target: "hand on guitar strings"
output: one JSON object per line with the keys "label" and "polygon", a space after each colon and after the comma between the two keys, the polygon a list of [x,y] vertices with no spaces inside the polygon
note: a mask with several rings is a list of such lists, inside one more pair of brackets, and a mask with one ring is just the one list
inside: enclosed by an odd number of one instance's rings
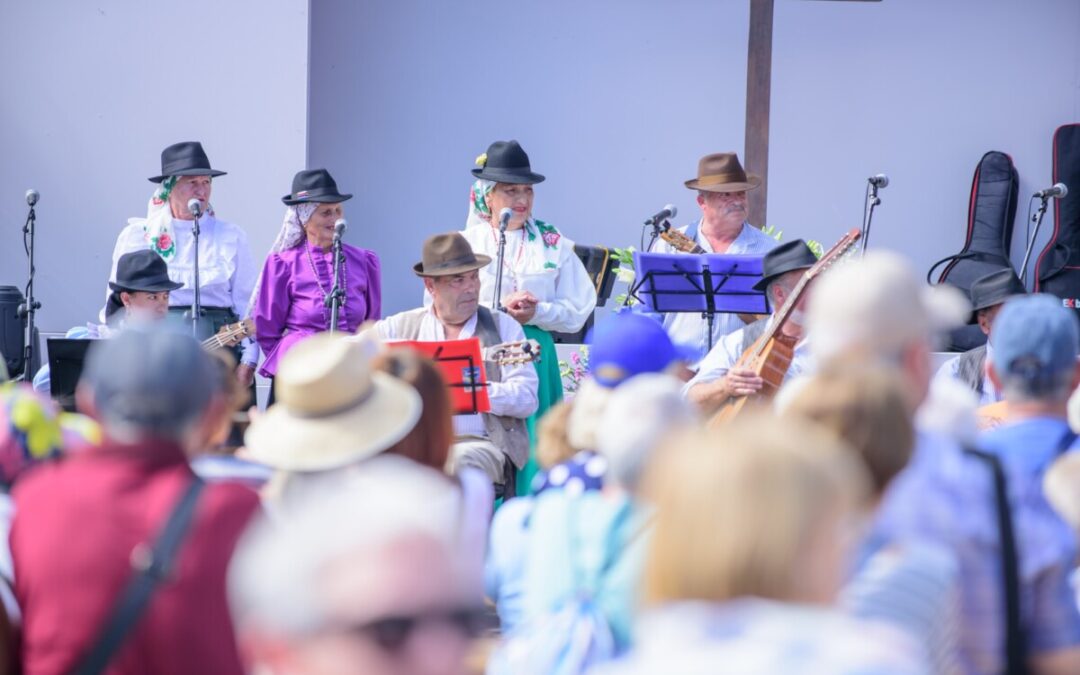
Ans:
{"label": "hand on guitar strings", "polygon": [[724,376],[724,387],[729,397],[736,397],[753,395],[760,391],[764,385],[764,380],[752,370],[746,369],[732,369]]}
{"label": "hand on guitar strings", "polygon": [[503,299],[503,305],[506,309],[508,314],[522,325],[526,324],[534,317],[538,300],[533,294],[527,291],[516,291]]}

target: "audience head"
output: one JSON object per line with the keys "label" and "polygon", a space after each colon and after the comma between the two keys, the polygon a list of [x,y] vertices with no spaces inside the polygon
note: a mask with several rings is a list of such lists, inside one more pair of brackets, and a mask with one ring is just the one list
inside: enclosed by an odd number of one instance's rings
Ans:
{"label": "audience head", "polygon": [[638,491],[640,480],[651,460],[654,452],[670,434],[691,428],[699,421],[696,409],[681,396],[682,383],[672,376],[658,373],[646,373],[630,378],[613,392],[599,421],[596,434],[596,450],[607,459],[606,481],[634,493]]}
{"label": "audience head", "polygon": [[337,482],[322,482],[273,520],[257,523],[239,543],[229,571],[230,604],[241,647],[253,667],[271,672],[344,673],[424,675],[465,673],[463,664],[471,639],[479,631],[481,592],[468,581],[478,575],[468,568],[456,537],[461,504],[458,490],[440,474],[400,457],[386,456],[373,459],[355,471],[336,475]]}
{"label": "audience head", "polygon": [[208,436],[208,429],[218,417],[223,398],[219,395],[219,374],[205,350],[188,334],[147,326],[124,331],[115,338],[100,341],[90,350],[77,392],[78,407],[102,424],[105,435],[121,442],[134,442],[144,438],[179,443],[191,452]]}
{"label": "audience head", "polygon": [[313,472],[341,468],[381,453],[402,440],[420,418],[422,404],[420,394],[411,386],[384,372],[376,371],[362,344],[331,333],[320,333],[297,343],[280,362],[276,377],[277,402],[254,421],[244,437],[251,459],[284,471]]}
{"label": "audience head", "polygon": [[596,449],[596,429],[607,402],[614,389],[630,378],[639,374],[671,372],[693,356],[688,349],[674,344],[661,324],[651,317],[631,312],[621,312],[606,319],[596,326],[589,340],[589,377],[584,381],[575,397],[568,425],[568,437],[570,445],[578,449]]}
{"label": "audience head", "polygon": [[538,462],[542,468],[548,469],[560,463],[571,459],[579,450],[571,445],[568,438],[568,424],[573,405],[570,401],[562,401],[548,409],[540,420],[537,429],[536,452]]}
{"label": "audience head", "polygon": [[448,387],[439,369],[434,362],[411,350],[394,348],[378,353],[373,362],[373,367],[376,371],[385,372],[410,385],[416,390],[422,400],[422,410],[419,421],[402,439],[386,450],[387,454],[394,454],[406,457],[431,468],[441,471],[445,468],[454,436],[452,419],[453,411]]}
{"label": "audience head", "polygon": [[833,433],[858,455],[868,471],[873,497],[880,498],[891,481],[907,464],[913,448],[915,436],[912,415],[908,408],[903,382],[896,372],[882,368],[859,368],[835,366],[809,376],[782,412],[812,422]]}
{"label": "audience head", "polygon": [[645,494],[658,507],[644,579],[644,600],[650,604],[685,601],[722,601],[748,596],[794,602],[826,604],[832,602],[847,570],[850,534],[848,521],[866,496],[869,478],[853,453],[834,437],[811,424],[795,419],[745,415],[718,430],[677,441],[659,452],[646,481]]}
{"label": "audience head", "polygon": [[1064,403],[1080,381],[1080,368],[1076,362],[1080,349],[1080,331],[1074,311],[1063,307],[1059,298],[1043,294],[1014,298],[1006,302],[996,318],[990,340],[993,348],[989,361],[988,375],[1010,403],[1041,401]]}
{"label": "audience head", "polygon": [[7,490],[29,469],[37,464],[59,458],[61,454],[78,446],[96,443],[99,439],[96,425],[80,415],[67,414],[60,411],[52,401],[35,392],[28,385],[17,383],[0,384],[0,488]]}
{"label": "audience head", "polygon": [[909,407],[912,411],[926,398],[931,377],[930,362],[931,343],[938,332],[961,325],[969,315],[970,305],[958,289],[946,286],[931,287],[922,282],[908,262],[897,254],[886,251],[871,251],[862,258],[842,264],[819,279],[809,305],[808,328],[815,357],[822,364],[837,361],[852,364],[878,363],[899,368],[905,377]]}

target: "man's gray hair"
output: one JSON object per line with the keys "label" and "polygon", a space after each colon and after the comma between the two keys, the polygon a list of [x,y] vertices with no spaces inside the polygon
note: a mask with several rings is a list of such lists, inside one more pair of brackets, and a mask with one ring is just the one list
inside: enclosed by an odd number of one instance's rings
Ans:
{"label": "man's gray hair", "polygon": [[[450,554],[450,564],[468,564],[461,554],[459,534],[463,512],[460,492],[447,477],[399,456],[378,456],[349,469],[327,472],[321,480],[310,481],[304,494],[295,494],[281,509],[255,523],[242,538],[230,563],[228,588],[232,618],[240,634],[250,629],[282,636],[299,636],[321,628],[326,618],[319,581],[327,566],[354,556],[376,555],[387,545],[419,535],[441,542]],[[479,599],[479,569],[474,576],[462,572],[463,585],[476,576],[476,594]]]}
{"label": "man's gray hair", "polygon": [[654,452],[671,433],[692,427],[698,420],[696,409],[681,396],[682,383],[669,374],[646,373],[631,378],[614,390],[600,419],[596,435],[598,452],[606,458],[608,463],[607,478],[630,492],[637,490],[641,477],[652,458]]}
{"label": "man's gray hair", "polygon": [[1002,395],[1006,400],[1016,403],[1044,401],[1063,401],[1068,400],[1072,392],[1072,380],[1074,374],[1072,370],[1053,373],[1040,377],[1033,377],[1017,374],[1001,373],[1002,387]]}
{"label": "man's gray hair", "polygon": [[96,343],[90,350],[81,385],[88,387],[93,397],[94,406],[108,435],[123,441],[132,441],[145,437],[182,441],[204,414],[220,380],[216,367],[203,349],[190,335],[161,328],[140,327],[127,330],[116,337]]}

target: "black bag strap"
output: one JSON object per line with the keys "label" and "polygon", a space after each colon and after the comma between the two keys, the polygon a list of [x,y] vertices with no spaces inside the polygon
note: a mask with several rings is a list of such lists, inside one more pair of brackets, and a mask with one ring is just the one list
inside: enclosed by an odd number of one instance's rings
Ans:
{"label": "black bag strap", "polygon": [[[1011,268],[1011,264],[1009,260],[999,255],[984,252],[972,251],[968,251],[948,256],[934,263],[927,273],[927,283],[934,284],[932,277],[936,269],[943,264],[953,262],[958,262],[966,260],[996,264]],[[943,271],[942,276],[937,283],[942,283],[946,280],[948,271],[952,268]]]}
{"label": "black bag strap", "polygon": [[991,470],[993,477],[998,526],[1001,545],[1001,566],[1006,615],[1005,651],[1006,675],[1024,675],[1028,672],[1026,662],[1026,639],[1021,620],[1019,586],[1019,560],[1011,511],[1008,498],[1007,481],[1000,459],[995,455],[985,451],[967,447],[966,452],[987,464]]}
{"label": "black bag strap", "polygon": [[101,633],[76,671],[80,675],[97,675],[105,671],[111,660],[143,613],[157,586],[168,577],[172,570],[178,549],[191,522],[199,496],[206,483],[196,476],[180,498],[154,543],[153,548],[148,550],[145,545],[139,545],[132,551],[131,562],[134,573],[115,605]]}

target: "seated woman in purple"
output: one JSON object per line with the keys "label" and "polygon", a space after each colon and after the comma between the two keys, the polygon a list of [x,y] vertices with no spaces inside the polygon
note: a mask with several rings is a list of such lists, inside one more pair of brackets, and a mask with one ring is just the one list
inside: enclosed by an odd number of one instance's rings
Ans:
{"label": "seated woman in purple", "polygon": [[[265,263],[250,306],[256,329],[256,339],[266,356],[259,373],[273,379],[281,358],[295,343],[312,334],[329,330],[331,323],[331,312],[327,300],[333,288],[333,255],[331,250],[336,221],[344,217],[343,202],[351,198],[352,194],[340,194],[333,178],[325,168],[298,172],[293,180],[292,193],[281,199],[288,207],[282,228]],[[342,243],[343,260],[340,267],[340,285],[346,291],[338,315],[338,330],[351,333],[367,320],[380,318],[381,302],[380,261],[373,251]]]}

